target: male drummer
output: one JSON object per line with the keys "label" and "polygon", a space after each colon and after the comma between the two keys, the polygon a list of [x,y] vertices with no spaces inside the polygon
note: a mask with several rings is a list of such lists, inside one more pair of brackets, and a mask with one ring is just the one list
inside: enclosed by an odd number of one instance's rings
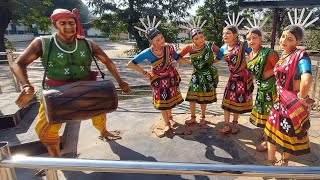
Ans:
{"label": "male drummer", "polygon": [[[53,88],[60,85],[77,81],[82,80],[94,79],[93,75],[90,68],[92,60],[91,53],[103,63],[119,84],[119,86],[124,93],[128,93],[131,91],[129,85],[121,79],[116,67],[95,41],[84,39],[83,29],[82,29],[79,16],[77,9],[75,9],[71,12],[65,9],[56,9],[51,16],[52,23],[58,31],[56,34],[48,36],[44,36],[34,39],[31,43],[18,58],[11,67],[14,74],[22,85],[22,91],[15,103],[21,108],[26,107],[29,101],[33,98],[34,92],[34,87],[29,83],[27,72],[27,66],[40,57],[44,67],[47,67],[45,86]],[[60,153],[59,144],[60,140],[58,131],[60,130],[62,124],[48,124],[45,114],[43,103],[40,102],[40,106],[38,114],[38,118],[35,129],[44,147],[45,145],[51,157],[59,157]],[[110,138],[120,138],[119,136],[111,133],[106,130],[106,114],[103,114],[92,118],[93,126],[100,131],[100,136],[107,139]]]}

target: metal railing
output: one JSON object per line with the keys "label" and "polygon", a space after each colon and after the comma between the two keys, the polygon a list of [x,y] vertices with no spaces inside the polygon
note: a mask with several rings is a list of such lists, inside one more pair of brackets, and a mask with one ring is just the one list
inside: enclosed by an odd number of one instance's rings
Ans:
{"label": "metal railing", "polygon": [[39,168],[46,169],[46,176],[47,180],[58,180],[57,170],[82,171],[108,172],[129,173],[158,174],[166,174],[179,175],[183,174],[194,175],[205,175],[228,176],[264,177],[267,178],[287,178],[304,179],[309,178],[316,179],[320,179],[320,167],[289,167],[269,166],[247,165],[237,165],[215,164],[180,163],[164,162],[122,161],[96,160],[84,159],[60,158],[29,157],[18,155],[11,157],[9,148],[7,142],[0,142],[0,179],[11,180],[17,179],[14,168],[22,168],[35,169]]}

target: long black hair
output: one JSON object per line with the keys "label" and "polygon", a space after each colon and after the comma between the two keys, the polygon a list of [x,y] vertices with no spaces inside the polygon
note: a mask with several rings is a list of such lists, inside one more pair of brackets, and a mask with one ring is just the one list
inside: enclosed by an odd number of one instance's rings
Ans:
{"label": "long black hair", "polygon": [[304,29],[301,27],[297,25],[290,25],[286,27],[285,26],[284,31],[288,31],[294,35],[296,37],[297,41],[299,41],[303,40],[304,36]]}
{"label": "long black hair", "polygon": [[157,29],[155,28],[151,28],[147,30],[146,33],[145,33],[148,39],[151,40],[159,34],[163,34]]}

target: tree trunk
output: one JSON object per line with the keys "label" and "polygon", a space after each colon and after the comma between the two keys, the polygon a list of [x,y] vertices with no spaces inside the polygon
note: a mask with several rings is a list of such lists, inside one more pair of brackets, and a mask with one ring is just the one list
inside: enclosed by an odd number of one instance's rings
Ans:
{"label": "tree trunk", "polygon": [[[5,45],[4,38],[4,34],[9,23],[11,19],[11,13],[7,7],[8,6],[0,6],[0,52],[5,52]],[[6,59],[6,56],[1,56],[0,54],[0,60],[2,60]]]}
{"label": "tree trunk", "polygon": [[[0,52],[6,52],[5,49],[4,34],[4,32],[1,28],[0,31]],[[0,60],[5,60],[6,58],[6,56],[4,55],[0,55]]]}
{"label": "tree trunk", "polygon": [[149,42],[141,37],[136,29],[135,29],[133,24],[139,22],[139,14],[141,13],[136,12],[134,8],[134,0],[129,0],[129,10],[130,14],[127,22],[128,24],[128,29],[127,29],[129,33],[133,35],[136,40],[137,46],[140,50],[147,49],[145,48],[149,47]]}

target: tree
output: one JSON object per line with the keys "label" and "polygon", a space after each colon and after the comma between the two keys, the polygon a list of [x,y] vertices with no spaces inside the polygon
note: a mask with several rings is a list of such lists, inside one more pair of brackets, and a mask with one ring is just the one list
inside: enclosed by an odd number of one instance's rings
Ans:
{"label": "tree", "polygon": [[47,30],[48,28],[48,23],[50,23],[50,19],[46,17],[42,17],[41,10],[45,10],[47,7],[51,5],[51,4],[50,0],[2,0],[0,3],[0,52],[4,52],[5,51],[4,34],[8,25],[11,21],[22,24],[27,25],[37,24],[37,28],[41,30]]}
{"label": "tree", "polygon": [[224,21],[226,20],[227,16],[228,8],[226,5],[227,1],[225,0],[206,0],[203,6],[200,6],[197,12],[197,15],[203,17],[203,19],[207,20],[207,22],[204,26],[203,28],[203,32],[207,40],[212,41],[213,41],[220,46],[223,44],[222,41],[222,30],[225,26],[226,25]]}
{"label": "tree", "polygon": [[[140,36],[139,32],[133,27],[136,26],[142,27],[139,18],[144,18],[148,15],[152,17],[152,16],[156,16],[158,20],[166,21],[168,20],[172,21],[176,21],[180,18],[189,15],[186,11],[188,9],[195,3],[200,0],[152,0],[154,1],[146,0],[118,0],[116,4],[114,0],[89,0],[88,2],[89,6],[94,8],[93,13],[104,19],[102,20],[105,24],[112,24],[107,18],[103,18],[109,16],[114,17],[110,20],[116,22],[115,24],[119,23],[123,23],[125,25],[127,32],[134,36],[136,40],[138,49],[143,49],[149,46],[149,42],[142,36]],[[166,36],[166,32],[162,32],[165,36]]]}
{"label": "tree", "polygon": [[[47,9],[45,8],[51,5],[51,4],[50,0],[4,0],[0,1],[0,52],[5,52],[4,34],[8,25],[11,22],[9,21],[18,22],[22,24],[29,25],[36,23],[39,30],[47,30],[48,28],[48,22],[50,22],[48,18],[42,16],[41,11]],[[1,59],[5,59],[5,57],[1,57]]]}

